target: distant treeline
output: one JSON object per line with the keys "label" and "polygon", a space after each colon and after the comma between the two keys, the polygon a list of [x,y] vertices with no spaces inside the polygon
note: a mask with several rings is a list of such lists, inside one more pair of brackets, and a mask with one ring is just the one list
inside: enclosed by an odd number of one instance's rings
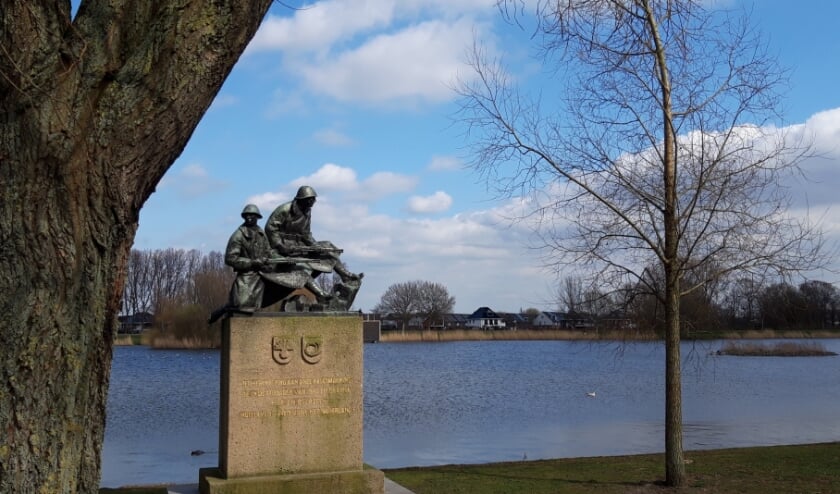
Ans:
{"label": "distant treeline", "polygon": [[[804,282],[797,286],[783,282],[764,284],[747,279],[740,279],[732,282],[709,285],[703,290],[697,290],[681,297],[680,318],[684,335],[689,335],[694,331],[766,330],[829,330],[837,328],[840,323],[840,294],[834,284],[815,280]],[[628,290],[622,301],[614,293],[610,296],[584,296],[577,298],[576,311],[590,314],[597,327],[601,321],[624,320],[638,328],[651,328],[658,332],[663,332],[664,308],[659,298],[653,295]]]}
{"label": "distant treeline", "polygon": [[[216,250],[206,254],[200,251],[169,248],[160,250],[131,250],[122,303],[122,314],[131,315],[146,312],[154,315],[154,329],[162,335],[181,339],[198,338],[218,339],[218,332],[206,325],[208,314],[226,302],[235,273],[224,262],[224,255]],[[829,330],[837,328],[840,323],[840,291],[831,283],[813,280],[796,285],[784,282],[764,284],[744,277],[730,282],[710,284],[681,298],[681,319],[684,332],[767,329],[778,330]],[[658,297],[631,289],[605,294],[586,290],[580,278],[567,278],[557,289],[559,304],[571,315],[576,314],[591,321],[596,329],[618,329],[628,324],[637,329],[661,331],[665,311]],[[540,312],[533,308],[522,312],[530,322]]]}
{"label": "distant treeline", "polygon": [[122,314],[130,315],[146,312],[154,315],[154,329],[160,338],[198,341],[195,346],[212,346],[219,337],[219,332],[208,327],[207,320],[210,312],[226,302],[234,274],[231,268],[225,265],[223,253],[215,251],[205,254],[200,251],[168,248],[161,250],[131,250],[122,302]]}

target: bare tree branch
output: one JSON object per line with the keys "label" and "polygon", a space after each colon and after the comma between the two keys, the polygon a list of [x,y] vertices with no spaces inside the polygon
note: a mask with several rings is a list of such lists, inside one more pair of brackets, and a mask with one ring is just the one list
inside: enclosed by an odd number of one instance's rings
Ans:
{"label": "bare tree branch", "polygon": [[520,27],[533,26],[531,35],[545,64],[553,67],[551,89],[559,104],[520,92],[500,60],[488,60],[480,46],[475,46],[469,60],[476,74],[475,82],[460,84],[460,111],[473,149],[473,167],[501,196],[527,196],[535,206],[521,220],[531,221],[554,267],[588,268],[600,282],[617,291],[639,286],[662,304],[666,326],[666,482],[678,486],[686,480],[682,457],[679,346],[681,297],[696,305],[710,297],[710,287],[732,276],[747,273],[787,275],[824,266],[826,259],[819,225],[806,216],[792,215],[790,191],[784,185],[800,172],[798,166],[811,152],[807,142],[795,141],[770,124],[777,120],[785,77],[744,12],[722,10],[701,0],[500,0],[496,3],[504,18]]}

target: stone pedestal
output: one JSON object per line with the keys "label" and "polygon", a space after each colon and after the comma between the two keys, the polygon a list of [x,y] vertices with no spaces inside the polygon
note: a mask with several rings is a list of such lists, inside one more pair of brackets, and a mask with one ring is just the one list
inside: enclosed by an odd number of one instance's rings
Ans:
{"label": "stone pedestal", "polygon": [[219,467],[200,470],[199,488],[202,494],[243,493],[285,493],[314,492],[360,494],[382,494],[384,477],[381,471],[364,467],[362,460],[363,396],[363,350],[361,317],[356,313],[289,314],[282,313],[227,318],[223,323],[221,378]]}

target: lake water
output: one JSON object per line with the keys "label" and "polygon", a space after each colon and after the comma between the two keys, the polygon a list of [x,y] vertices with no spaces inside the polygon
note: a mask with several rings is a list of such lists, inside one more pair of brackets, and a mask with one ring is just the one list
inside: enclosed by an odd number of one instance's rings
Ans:
{"label": "lake water", "polygon": [[[378,468],[656,452],[664,450],[664,348],[661,343],[599,343],[556,341],[497,341],[437,343],[385,343],[365,345],[365,398],[364,461]],[[102,487],[154,483],[195,483],[199,468],[218,464],[219,353],[215,351],[164,351],[138,347],[116,347],[113,361],[103,456]],[[710,356],[722,342],[683,343],[684,449],[840,441],[840,357],[800,358]],[[827,349],[840,353],[840,340],[819,340]],[[202,456],[191,456],[193,449],[207,452]]]}

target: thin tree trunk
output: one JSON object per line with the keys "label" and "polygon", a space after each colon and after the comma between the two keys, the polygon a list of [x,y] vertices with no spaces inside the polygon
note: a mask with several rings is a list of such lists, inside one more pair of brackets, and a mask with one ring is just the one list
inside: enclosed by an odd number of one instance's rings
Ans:
{"label": "thin tree trunk", "polygon": [[662,95],[663,169],[664,206],[663,211],[664,246],[662,256],[665,277],[666,357],[665,379],[666,383],[665,418],[666,485],[678,487],[684,485],[686,478],[683,456],[682,431],[680,329],[680,272],[678,224],[676,132],[673,123],[670,74],[665,46],[660,36],[658,23],[650,2],[644,1],[644,7],[653,43],[656,62],[656,74]]}
{"label": "thin tree trunk", "polygon": [[683,452],[682,425],[681,365],[678,279],[671,279],[667,282],[665,312],[666,319],[665,344],[666,349],[665,390],[665,440],[666,462],[666,484],[670,486],[680,486],[685,484],[686,476]]}

